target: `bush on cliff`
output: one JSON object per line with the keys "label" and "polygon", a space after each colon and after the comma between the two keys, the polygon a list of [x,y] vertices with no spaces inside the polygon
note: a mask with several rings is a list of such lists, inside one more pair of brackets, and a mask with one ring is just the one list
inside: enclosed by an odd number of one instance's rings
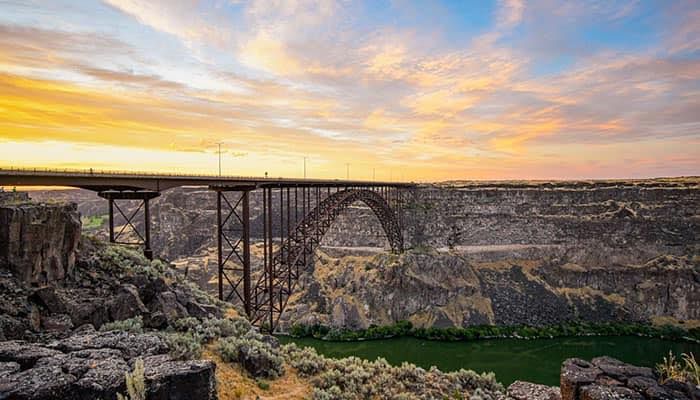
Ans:
{"label": "bush on cliff", "polygon": [[240,363],[253,377],[265,377],[274,379],[284,374],[284,361],[280,353],[269,344],[260,340],[253,335],[247,335],[244,337],[230,337],[219,340],[216,349],[224,361]]}
{"label": "bush on cliff", "polygon": [[180,333],[178,332],[174,333],[170,332],[161,334],[161,336],[165,341],[168,346],[170,356],[176,360],[189,360],[198,359],[201,357],[202,349],[202,344],[203,342],[201,336],[191,333]]}
{"label": "bush on cliff", "polygon": [[143,320],[141,316],[138,316],[133,318],[107,323],[100,327],[100,331],[122,331],[132,333],[143,333]]}

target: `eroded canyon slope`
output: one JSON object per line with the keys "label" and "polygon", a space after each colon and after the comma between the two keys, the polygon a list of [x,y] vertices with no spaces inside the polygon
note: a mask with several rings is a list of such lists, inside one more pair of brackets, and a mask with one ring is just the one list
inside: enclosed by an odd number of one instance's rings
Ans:
{"label": "eroded canyon slope", "polygon": [[[419,186],[408,194],[404,217],[405,237],[409,250],[400,256],[388,254],[379,223],[370,210],[357,203],[338,219],[326,236],[316,265],[307,271],[282,320],[287,327],[290,321],[356,328],[408,319],[420,326],[463,326],[486,323],[543,325],[565,321],[649,320],[668,318],[696,323],[700,318],[700,178],[671,178],[667,179],[577,182],[455,182]],[[166,192],[153,203],[153,227],[155,250],[212,290],[215,270],[215,197],[204,188],[185,188]],[[106,204],[85,191],[39,192],[32,196],[44,200],[48,197],[76,200],[83,215],[100,216],[106,214]],[[260,214],[259,198],[252,196],[253,238],[260,237],[257,218]],[[254,257],[254,268],[261,261]]]}

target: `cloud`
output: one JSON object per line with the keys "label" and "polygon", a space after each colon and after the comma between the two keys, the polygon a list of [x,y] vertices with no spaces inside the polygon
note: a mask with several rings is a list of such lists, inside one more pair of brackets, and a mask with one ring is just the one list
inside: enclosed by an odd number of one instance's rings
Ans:
{"label": "cloud", "polygon": [[522,19],[525,6],[524,0],[499,0],[499,8],[497,16],[497,29],[502,30],[511,29],[519,24]]}
{"label": "cloud", "polygon": [[[648,45],[625,50],[577,46],[579,20],[616,24],[634,17],[644,4],[595,1],[568,3],[545,0],[499,1],[487,27],[449,37],[451,27],[410,25],[398,18],[362,15],[361,9],[343,1],[266,0],[230,2],[107,0],[120,19],[116,26],[146,25],[166,36],[138,27],[145,37],[129,43],[129,34],[116,39],[98,28],[110,22],[99,20],[79,32],[69,26],[37,28],[0,24],[0,106],[7,117],[0,120],[0,140],[41,144],[51,139],[88,146],[142,147],[154,152],[207,153],[215,142],[224,141],[250,159],[265,160],[282,171],[310,153],[329,175],[351,160],[356,169],[389,166],[417,177],[448,177],[453,173],[479,177],[544,176],[564,162],[562,174],[600,174],[622,166],[614,152],[641,145],[650,153],[631,156],[644,172],[662,168],[656,163],[644,162],[654,153],[686,172],[694,167],[689,154],[699,151],[700,63],[694,51],[699,34],[691,23],[699,8],[687,2],[669,8],[660,36],[664,49]],[[562,45],[570,46],[571,61],[545,74],[537,72],[542,55]],[[163,57],[142,43],[161,43],[164,37],[178,45]],[[561,35],[560,41],[547,42],[540,38],[554,26]],[[530,47],[528,40],[533,40],[543,47]],[[202,48],[216,48],[202,57]]]}

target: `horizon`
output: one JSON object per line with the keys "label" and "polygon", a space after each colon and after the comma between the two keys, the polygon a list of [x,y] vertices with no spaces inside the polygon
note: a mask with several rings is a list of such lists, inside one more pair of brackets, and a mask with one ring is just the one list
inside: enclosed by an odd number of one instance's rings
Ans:
{"label": "horizon", "polygon": [[79,1],[0,1],[0,166],[217,174],[220,143],[223,175],[300,178],[306,165],[308,178],[409,182],[488,181],[565,181],[694,178],[700,175],[700,4],[694,1],[560,2],[548,0],[334,2],[255,0],[248,1],[190,0],[140,2],[129,0]]}

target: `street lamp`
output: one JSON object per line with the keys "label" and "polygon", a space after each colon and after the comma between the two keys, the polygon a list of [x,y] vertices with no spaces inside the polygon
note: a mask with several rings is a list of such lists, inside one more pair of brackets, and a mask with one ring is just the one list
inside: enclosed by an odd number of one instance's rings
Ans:
{"label": "street lamp", "polygon": [[221,147],[222,143],[219,142],[218,145],[218,174],[220,178],[222,173],[221,152]]}

